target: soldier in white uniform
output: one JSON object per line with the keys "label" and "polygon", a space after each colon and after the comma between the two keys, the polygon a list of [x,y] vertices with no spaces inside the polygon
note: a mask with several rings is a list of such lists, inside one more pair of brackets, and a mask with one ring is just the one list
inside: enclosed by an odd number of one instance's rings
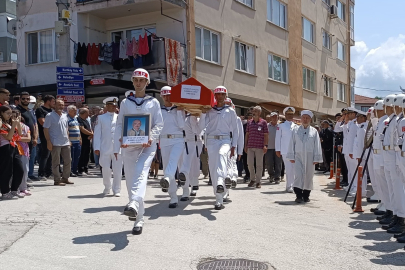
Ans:
{"label": "soldier in white uniform", "polygon": [[[398,219],[397,225],[390,229],[391,231],[395,230],[396,235],[393,237],[396,237],[398,242],[405,243],[405,223],[404,218],[401,212],[404,211],[405,203],[405,148],[404,144],[405,124],[405,119],[403,116],[399,121],[397,130],[398,134],[398,139],[397,144],[398,148],[397,155],[397,159],[398,173],[402,181],[404,192],[401,198],[401,206],[402,210],[398,212]],[[399,107],[397,113],[401,112],[402,116],[404,115],[405,101],[405,95],[397,95],[397,101],[395,104],[397,110],[397,106]]]}
{"label": "soldier in white uniform", "polygon": [[[199,114],[190,115],[186,117],[184,128],[185,134],[185,140],[187,144],[187,149],[185,148],[183,152],[182,160],[179,172],[179,179],[185,179],[185,184],[181,187],[183,187],[183,194],[180,201],[188,201],[190,196],[196,196],[197,191],[199,188],[198,178],[200,174],[200,156],[203,148],[202,137],[203,132],[198,128],[200,128],[198,124],[199,120]],[[191,193],[190,190],[190,185],[191,187]]]}
{"label": "soldier in white uniform", "polygon": [[[388,183],[385,176],[384,169],[384,162],[382,152],[382,142],[380,138],[385,128],[385,121],[388,117],[384,111],[384,107],[383,100],[380,100],[375,103],[374,108],[374,112],[378,122],[373,124],[374,128],[373,139],[373,157],[374,173],[375,177],[376,187],[372,186],[375,192],[377,186],[377,192],[381,202],[376,208],[372,210],[376,215],[380,215],[389,214],[388,209],[393,209],[392,206],[388,188]],[[387,216],[383,216],[380,218],[384,218]],[[376,218],[379,219],[380,217]]]}
{"label": "soldier in white uniform", "polygon": [[[355,159],[357,163],[365,169],[365,162],[367,158],[369,151],[372,151],[368,147],[365,151],[365,146],[364,139],[365,141],[366,132],[369,122],[367,121],[367,117],[365,113],[360,110],[357,114],[357,119],[356,121],[358,126],[356,134],[354,141],[353,150],[353,159]],[[367,171],[363,171],[362,192],[362,197],[366,197],[367,191]],[[373,171],[371,152],[370,152],[370,156],[367,163],[368,165],[368,171],[370,171],[370,179],[374,177]],[[356,190],[350,194],[355,197],[357,190]],[[357,181],[357,175],[356,177],[354,181]],[[368,134],[371,136],[373,133]]]}
{"label": "soldier in white uniform", "polygon": [[[244,140],[244,134],[243,125],[241,120],[239,116],[237,116],[238,134],[238,141],[236,151],[238,156],[234,155],[233,157],[229,158],[228,169],[228,176],[231,180],[231,188],[235,188],[237,185],[238,170],[237,169],[237,160],[241,160],[240,159],[243,154]],[[232,107],[234,109],[236,108],[235,107],[231,99],[227,98],[225,101],[225,104]]]}
{"label": "soldier in white uniform", "polygon": [[[344,154],[347,167],[348,171],[348,181],[352,181],[355,172],[358,164],[357,160],[353,158],[353,150],[355,135],[356,137],[358,127],[356,123],[356,112],[354,108],[347,108],[347,113],[335,126],[335,132],[343,132],[343,144],[342,153]],[[357,188],[357,183],[356,178],[352,186],[351,190],[351,194],[355,193]],[[349,186],[345,187],[346,191]]]}
{"label": "soldier in white uniform", "polygon": [[[164,123],[163,129],[161,130],[160,141],[160,145],[162,157],[164,176],[160,182],[161,187],[164,192],[168,191],[170,198],[169,208],[175,208],[178,206],[177,187],[175,176],[179,162],[185,146],[184,133],[185,113],[183,109],[173,105],[170,101],[171,91],[171,87],[166,86],[161,89],[161,96],[164,101],[164,104],[161,108],[162,115]],[[180,181],[186,182],[179,177]]]}
{"label": "soldier in white uniform", "polygon": [[309,196],[313,187],[313,178],[315,170],[315,165],[323,161],[322,152],[319,134],[317,130],[309,125],[312,121],[313,113],[308,110],[303,110],[301,113],[301,119],[302,125],[293,129],[286,158],[292,163],[296,165],[294,166],[295,172],[295,180],[293,185],[297,203],[306,202],[310,202]]}
{"label": "soldier in white uniform", "polygon": [[294,179],[295,175],[294,164],[289,161],[286,157],[288,150],[290,139],[291,141],[292,131],[298,126],[292,122],[295,111],[295,108],[291,107],[286,107],[283,111],[284,116],[285,114],[286,121],[278,125],[276,133],[275,143],[275,147],[276,155],[283,158],[284,163],[285,167],[286,181],[286,192],[293,193],[293,187]]}
{"label": "soldier in white uniform", "polygon": [[[117,157],[120,151],[120,147],[122,147],[122,154],[129,198],[129,202],[124,210],[124,215],[128,215],[130,220],[136,220],[132,232],[135,236],[141,234],[144,222],[144,210],[145,212],[144,202],[148,173],[150,166],[156,151],[156,144],[159,138],[160,133],[163,126],[163,120],[160,107],[160,103],[154,98],[145,94],[145,90],[150,81],[149,73],[143,69],[136,69],[133,73],[131,79],[136,91],[126,91],[126,98],[121,102],[120,111],[118,116],[114,138],[114,155]],[[148,143],[145,143],[141,146],[129,146],[122,143],[121,136],[124,116],[134,114],[150,114],[151,125]]]}
{"label": "soldier in white uniform", "polygon": [[213,186],[216,197],[215,209],[219,210],[223,208],[223,201],[224,197],[227,193],[226,186],[231,184],[227,170],[228,157],[232,157],[236,154],[235,150],[238,140],[238,129],[236,113],[231,107],[225,105],[225,101],[227,94],[227,89],[223,86],[219,86],[213,91],[218,104],[211,109],[203,109],[199,124],[201,130],[206,129],[205,137],[209,158],[209,167]]}
{"label": "soldier in white uniform", "polygon": [[399,190],[395,190],[397,180],[401,181],[398,174],[396,166],[396,160],[395,145],[397,142],[397,122],[398,118],[395,113],[394,107],[394,103],[395,95],[388,95],[384,100],[384,108],[385,112],[388,117],[384,122],[385,127],[380,137],[382,141],[383,148],[382,155],[383,153],[384,169],[385,177],[388,184],[388,190],[390,198],[391,204],[389,209],[387,206],[387,215],[385,215],[385,218],[380,220],[380,224],[383,224],[383,229],[388,229],[392,227],[396,224],[397,220],[398,208],[399,195],[403,196]]}
{"label": "soldier in white uniform", "polygon": [[[118,103],[118,97],[110,97],[103,100],[107,111],[106,113],[98,116],[98,120],[94,130],[93,146],[95,154],[100,157],[99,162],[102,168],[102,171],[104,188],[103,195],[109,195],[111,188],[115,197],[120,197],[122,173],[122,157],[120,151],[115,159],[113,148],[114,136],[118,114],[115,114]],[[111,163],[114,175],[113,180],[113,184],[111,184]]]}

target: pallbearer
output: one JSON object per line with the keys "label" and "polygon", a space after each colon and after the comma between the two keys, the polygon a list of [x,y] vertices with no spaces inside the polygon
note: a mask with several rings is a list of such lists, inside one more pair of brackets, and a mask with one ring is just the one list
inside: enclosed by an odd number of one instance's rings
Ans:
{"label": "pallbearer", "polygon": [[164,125],[160,137],[160,145],[162,157],[164,176],[160,182],[161,187],[164,192],[168,191],[170,198],[169,208],[175,208],[178,206],[177,187],[175,176],[178,164],[185,147],[184,130],[183,132],[185,121],[185,113],[183,109],[172,104],[170,100],[171,91],[171,87],[166,86],[161,89],[161,96],[165,104],[161,108],[162,118],[163,116]]}
{"label": "pallbearer", "polygon": [[[118,104],[118,97],[110,97],[103,100],[107,111],[106,113],[98,116],[98,120],[94,130],[94,134],[93,145],[95,154],[100,156],[99,162],[102,167],[102,171],[104,188],[103,194],[106,195],[110,193],[111,187],[115,197],[119,197],[120,195],[122,174],[122,157],[120,151],[117,155],[117,158],[114,157],[113,145],[116,126],[118,116],[115,112]],[[114,176],[112,186],[111,183],[111,163]]]}
{"label": "pallbearer", "polygon": [[225,185],[231,185],[229,177],[226,182],[225,179],[228,175],[227,170],[228,157],[232,157],[236,154],[235,149],[237,145],[238,137],[238,129],[236,113],[233,109],[225,104],[225,100],[227,96],[227,89],[223,86],[218,86],[214,91],[215,98],[218,103],[211,109],[203,109],[199,125],[201,130],[206,129],[205,137],[209,158],[209,167],[213,186],[216,197],[215,209],[219,210],[223,208],[223,203],[224,195],[227,194]]}
{"label": "pallbearer", "polygon": [[[189,114],[186,118],[184,127],[185,135],[185,143],[187,143],[187,149],[184,149],[183,154],[182,160],[180,168],[180,172],[179,177],[181,181],[185,181],[185,184],[183,186],[183,193],[181,201],[188,201],[190,196],[196,196],[197,191],[199,188],[198,178],[200,174],[200,157],[202,150],[203,146],[202,139],[202,133],[199,127],[198,123],[200,118],[198,113],[193,115]],[[191,187],[191,194],[190,191],[190,185]]]}
{"label": "pallbearer", "polygon": [[315,168],[315,164],[323,162],[322,152],[319,135],[317,130],[309,125],[312,121],[313,113],[308,110],[303,110],[301,113],[301,119],[302,125],[293,129],[288,151],[286,158],[295,164],[295,180],[293,185],[297,203],[306,202],[310,201],[309,197],[310,193],[313,188],[313,179]]}
{"label": "pallbearer", "polygon": [[[163,126],[163,120],[159,102],[154,98],[146,94],[145,90],[150,81],[149,73],[143,69],[136,69],[133,73],[131,79],[136,91],[126,91],[126,98],[121,102],[120,111],[118,116],[114,138],[114,154],[117,158],[122,146],[122,156],[123,160],[129,198],[129,202],[124,210],[124,215],[128,216],[130,220],[135,220],[134,228],[131,233],[138,235],[142,233],[144,221],[143,215],[145,211],[144,202],[148,172],[156,150],[156,144],[159,138],[160,133]],[[148,142],[140,146],[136,146],[128,147],[128,145],[122,143],[121,136],[122,132],[124,115],[132,115],[135,114],[150,114],[151,129]]]}

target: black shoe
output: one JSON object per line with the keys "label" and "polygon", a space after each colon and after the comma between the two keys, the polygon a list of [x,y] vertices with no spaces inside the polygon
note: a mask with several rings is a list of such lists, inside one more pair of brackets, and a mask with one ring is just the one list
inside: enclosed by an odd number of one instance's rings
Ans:
{"label": "black shoe", "polygon": [[405,236],[397,238],[397,242],[401,243],[405,243]]}
{"label": "black shoe", "polygon": [[395,238],[405,237],[405,232],[400,234],[395,234],[394,237]]}
{"label": "black shoe", "polygon": [[395,225],[387,230],[387,233],[395,234],[399,234],[405,232],[405,219],[400,217],[397,217],[397,221]]}
{"label": "black shoe", "polygon": [[82,172],[78,172],[77,175],[78,176],[83,176],[83,173]]}
{"label": "black shoe", "polygon": [[212,183],[211,179],[209,179],[208,184],[208,185],[212,185]]}
{"label": "black shoe", "polygon": [[231,179],[228,177],[226,177],[225,180],[225,185],[227,189],[231,189],[230,188],[232,184]]}
{"label": "black shoe", "polygon": [[70,177],[77,177],[77,175],[73,173],[70,173]]}
{"label": "black shoe", "polygon": [[244,180],[246,181],[250,179],[250,177],[245,175]]}
{"label": "black shoe", "polygon": [[306,203],[310,202],[310,199],[309,198],[305,198],[302,200]]}
{"label": "black shoe", "polygon": [[189,197],[181,197],[180,201],[188,201],[189,199]]}
{"label": "black shoe", "polygon": [[27,177],[33,181],[40,181],[37,177],[33,176],[29,176]]}
{"label": "black shoe", "polygon": [[178,204],[179,203],[169,203],[169,208],[177,208]]}
{"label": "black shoe", "polygon": [[374,200],[370,198],[367,198],[367,202],[370,203],[378,203],[381,201],[377,200]]}
{"label": "black shoe", "polygon": [[184,173],[179,173],[179,177],[180,185],[183,186],[184,186],[186,182],[186,178]]}
{"label": "black shoe", "polygon": [[223,209],[223,205],[219,203],[216,203],[214,208],[216,209],[214,210],[219,210]]}
{"label": "black shoe", "polygon": [[236,180],[232,180],[231,183],[231,188],[236,188],[237,184],[237,181]]}
{"label": "black shoe", "polygon": [[123,213],[125,214],[123,215],[125,215],[132,218],[136,218],[137,216],[137,212],[134,208],[126,206]]}
{"label": "black shoe", "polygon": [[373,211],[378,210],[378,208],[372,208],[371,207],[370,212],[375,212]]}
{"label": "black shoe", "polygon": [[221,185],[217,185],[216,193],[223,193],[224,191],[224,187]]}
{"label": "black shoe", "polygon": [[379,223],[382,224],[381,222],[384,221],[384,224],[388,224],[391,222],[391,219],[393,215],[393,212],[391,210],[387,210],[385,214],[382,216],[381,217],[377,217],[377,220],[380,220]]}
{"label": "black shoe", "polygon": [[191,191],[190,195],[191,197],[195,197],[197,193],[195,192],[197,191]]}
{"label": "black shoe", "polygon": [[134,235],[138,235],[142,234],[142,228],[144,227],[134,227],[132,230],[132,234]]}
{"label": "black shoe", "polygon": [[340,185],[342,187],[348,186],[349,185],[348,182],[341,182]]}
{"label": "black shoe", "polygon": [[168,180],[166,178],[162,178],[160,181],[160,186],[162,187],[162,191],[164,189],[168,189],[170,185]]}
{"label": "black shoe", "polygon": [[192,189],[193,191],[198,190],[199,190],[199,186],[193,186]]}
{"label": "black shoe", "polygon": [[242,174],[238,174],[238,177],[242,177]]}
{"label": "black shoe", "polygon": [[384,215],[385,213],[385,211],[379,210],[378,209],[374,211],[374,214],[377,215]]}
{"label": "black shoe", "polygon": [[302,203],[303,201],[303,199],[301,198],[296,198],[295,201],[297,203]]}
{"label": "black shoe", "polygon": [[[395,215],[391,218],[391,222],[388,224],[383,225],[382,228],[382,229],[387,230],[395,226],[398,221],[398,217]],[[380,222],[381,224],[381,221]]]}
{"label": "black shoe", "polygon": [[94,169],[95,167],[91,165],[89,165],[88,168],[90,169]]}

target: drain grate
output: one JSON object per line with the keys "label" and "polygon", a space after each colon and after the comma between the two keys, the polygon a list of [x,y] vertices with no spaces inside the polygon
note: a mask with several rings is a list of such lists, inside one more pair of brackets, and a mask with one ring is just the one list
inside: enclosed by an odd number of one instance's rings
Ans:
{"label": "drain grate", "polygon": [[203,262],[197,265],[197,270],[269,270],[268,266],[264,263],[256,261],[241,259],[218,259],[220,260],[215,260]]}

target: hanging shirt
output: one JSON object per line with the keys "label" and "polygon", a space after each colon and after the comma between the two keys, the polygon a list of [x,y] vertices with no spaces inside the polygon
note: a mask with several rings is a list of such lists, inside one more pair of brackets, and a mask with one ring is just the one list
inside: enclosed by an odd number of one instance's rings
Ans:
{"label": "hanging shirt", "polygon": [[142,38],[141,34],[139,37],[139,49],[138,51],[139,55],[145,55],[149,53],[149,49],[148,44],[147,34],[145,33],[144,37]]}
{"label": "hanging shirt", "polygon": [[120,48],[120,44],[118,43],[113,42],[111,43],[112,49],[112,62],[118,60],[119,60]]}
{"label": "hanging shirt", "polygon": [[286,157],[287,159],[295,161],[294,167],[295,171],[295,178],[293,186],[301,189],[308,190],[313,190],[313,179],[315,167],[313,162],[317,162],[319,163],[323,162],[322,152],[319,135],[317,130],[309,125],[306,129],[302,126],[298,126],[300,127],[295,127],[292,133]]}
{"label": "hanging shirt", "polygon": [[112,56],[113,52],[112,45],[111,43],[105,43],[104,46],[104,62],[111,64],[112,60]]}
{"label": "hanging shirt", "polygon": [[88,43],[87,48],[86,61],[86,65],[92,65],[92,58],[91,60],[92,54],[92,47],[91,47],[90,43]]}
{"label": "hanging shirt", "polygon": [[139,55],[139,44],[137,40],[136,41],[135,36],[132,40],[133,52],[133,54],[132,54],[134,58],[138,57]]}
{"label": "hanging shirt", "polygon": [[149,52],[143,56],[142,61],[143,62],[143,66],[150,66],[154,64],[154,58],[152,50],[152,36],[148,36],[147,39],[148,46],[149,48]]}
{"label": "hanging shirt", "polygon": [[133,56],[133,47],[132,40],[128,39],[126,45],[127,45],[126,54],[128,56]]}
{"label": "hanging shirt", "polygon": [[78,50],[78,43],[75,42],[74,44],[74,48],[73,59],[74,63],[78,63],[76,59]]}
{"label": "hanging shirt", "polygon": [[100,43],[98,45],[99,49],[98,60],[100,61],[104,61],[104,45]]}
{"label": "hanging shirt", "polygon": [[121,38],[119,45],[120,43],[119,48],[119,58],[124,59],[128,58],[126,53],[127,49],[126,40],[122,40]]}

